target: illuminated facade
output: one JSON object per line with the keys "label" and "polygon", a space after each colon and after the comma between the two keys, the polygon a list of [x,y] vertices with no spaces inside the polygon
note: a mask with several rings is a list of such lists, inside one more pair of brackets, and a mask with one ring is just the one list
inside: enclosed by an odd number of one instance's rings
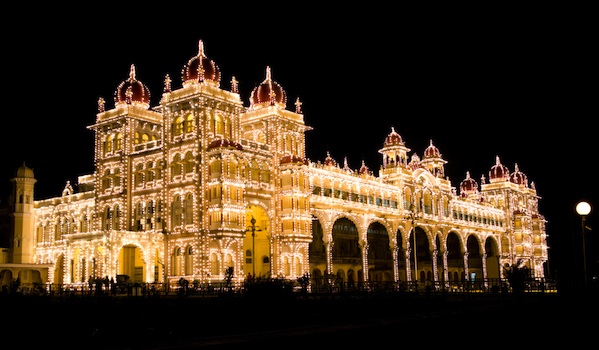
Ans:
{"label": "illuminated facade", "polygon": [[305,156],[305,132],[312,129],[304,123],[299,98],[293,110],[287,110],[287,94],[266,69],[266,79],[252,91],[248,108],[243,105],[234,76],[229,90],[221,89],[221,71],[206,55],[201,40],[198,53],[183,66],[181,87],[173,90],[170,77],[166,75],[160,105],[150,108],[150,90],[136,77],[135,66],[131,66],[128,78],[118,85],[114,96],[114,108],[108,110],[100,97],[96,122],[88,128],[95,134],[95,172],[78,178],[77,193],[68,181],[60,197],[34,201],[34,172],[23,164],[12,180],[10,244],[0,262],[2,285],[19,276],[21,281],[60,284],[86,283],[89,277],[128,275],[135,282],[175,282],[182,278],[192,281],[223,281],[226,267],[233,267],[235,281],[241,281],[249,275],[295,279],[307,273],[315,279],[333,276],[346,282],[389,282],[427,280],[442,282],[502,278],[503,266],[523,262],[536,277],[543,277],[548,256],[544,217],[539,214],[536,188],[516,166],[513,173],[497,159],[480,185],[468,175],[455,189],[443,172],[446,162],[432,142],[420,157],[410,151],[394,128],[382,139],[381,164],[378,177],[363,164],[357,171],[337,162],[328,155],[322,162],[311,162]]}

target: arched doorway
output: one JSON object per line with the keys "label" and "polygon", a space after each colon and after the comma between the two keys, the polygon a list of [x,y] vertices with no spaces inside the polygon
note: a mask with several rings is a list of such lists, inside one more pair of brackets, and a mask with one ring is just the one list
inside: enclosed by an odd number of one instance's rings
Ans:
{"label": "arched doorway", "polygon": [[244,256],[244,262],[243,266],[245,275],[251,275],[254,277],[259,277],[270,278],[272,274],[272,249],[271,234],[269,224],[269,219],[265,210],[261,207],[255,205],[251,205],[246,213],[245,234],[243,246]]}

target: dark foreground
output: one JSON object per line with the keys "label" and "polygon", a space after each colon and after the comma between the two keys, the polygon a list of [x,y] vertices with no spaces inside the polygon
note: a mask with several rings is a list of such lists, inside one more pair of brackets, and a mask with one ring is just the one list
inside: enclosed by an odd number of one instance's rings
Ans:
{"label": "dark foreground", "polygon": [[512,295],[415,295],[405,294],[373,296],[246,297],[178,298],[82,297],[62,298],[14,296],[0,297],[1,315],[0,326],[4,341],[10,339],[12,344],[24,348],[39,347],[70,349],[223,349],[244,346],[271,348],[308,348],[376,346],[385,345],[395,347],[414,346],[429,348],[452,346],[483,346],[489,349],[553,345],[564,340],[573,345],[596,341],[598,335],[599,299],[596,295],[562,295],[554,293],[516,296]]}

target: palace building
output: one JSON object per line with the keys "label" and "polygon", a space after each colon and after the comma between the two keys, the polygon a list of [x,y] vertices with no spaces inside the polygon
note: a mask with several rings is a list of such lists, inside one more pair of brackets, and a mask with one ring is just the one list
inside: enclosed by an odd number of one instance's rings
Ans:
{"label": "palace building", "polygon": [[234,76],[228,89],[221,86],[221,70],[205,53],[202,40],[197,53],[183,65],[180,87],[175,87],[167,74],[159,106],[150,106],[150,90],[137,76],[134,65],[114,92],[114,108],[100,98],[95,123],[87,127],[95,134],[94,173],[78,177],[77,192],[68,181],[60,195],[50,199],[34,200],[36,178],[33,170],[23,163],[12,179],[13,188],[0,229],[4,244],[0,258],[0,283],[7,285],[17,278],[23,283],[75,285],[87,283],[90,277],[126,275],[134,282],[176,283],[182,278],[199,282],[223,281],[227,269],[232,267],[234,281],[240,282],[249,276],[279,277],[292,280],[308,274],[314,282],[330,276],[345,282],[368,282],[431,281],[445,283],[503,278],[504,267],[522,263],[536,278],[544,278],[548,256],[546,221],[539,211],[539,197],[534,186],[515,164],[512,171],[497,158],[489,167],[488,178],[482,177],[479,183],[468,175],[454,187],[444,172],[446,161],[432,141],[421,155],[412,152],[392,126],[388,135],[381,135],[381,165],[377,176],[363,163],[361,169],[351,169],[328,156],[320,162],[306,159],[305,133],[312,128],[305,124],[299,98],[289,110],[287,96],[267,66],[263,82],[253,89],[246,107],[240,96]]}

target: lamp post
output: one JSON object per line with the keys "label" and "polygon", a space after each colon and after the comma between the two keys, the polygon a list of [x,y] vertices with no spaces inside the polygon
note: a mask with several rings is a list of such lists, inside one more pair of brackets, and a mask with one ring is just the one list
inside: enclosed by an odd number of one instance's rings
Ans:
{"label": "lamp post", "polygon": [[583,257],[583,264],[584,282],[584,286],[585,290],[587,286],[587,268],[586,257],[585,234],[585,220],[587,215],[591,212],[591,208],[590,204],[584,201],[580,201],[576,206],[576,211],[581,218],[582,241]]}
{"label": "lamp post", "polygon": [[417,282],[418,280],[418,272],[417,251],[417,244],[416,237],[415,220],[417,219],[415,211],[416,209],[415,207],[412,203],[410,206],[410,213],[408,217],[411,221],[411,226],[413,238],[414,248],[413,246],[414,264],[414,281]]}
{"label": "lamp post", "polygon": [[252,240],[252,275],[254,278],[255,274],[255,261],[256,257],[255,250],[255,233],[258,231],[262,231],[256,227],[256,219],[252,216],[250,221],[251,225],[246,232],[251,232]]}

